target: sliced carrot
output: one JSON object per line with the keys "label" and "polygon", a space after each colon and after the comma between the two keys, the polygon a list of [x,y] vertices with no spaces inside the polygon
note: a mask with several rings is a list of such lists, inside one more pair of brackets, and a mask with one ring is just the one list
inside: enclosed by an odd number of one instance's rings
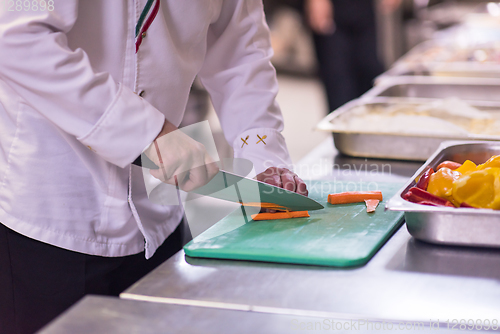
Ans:
{"label": "sliced carrot", "polygon": [[370,213],[375,212],[376,209],[380,201],[376,199],[366,199],[364,200],[367,208],[367,213]]}
{"label": "sliced carrot", "polygon": [[439,169],[444,167],[448,168],[452,170],[454,170],[462,166],[462,164],[452,161],[442,161],[438,166],[436,170],[440,170]]}
{"label": "sliced carrot", "polygon": [[331,204],[342,204],[362,202],[368,199],[375,199],[381,201],[383,199],[381,191],[360,191],[358,192],[354,191],[352,192],[345,192],[333,194],[328,194],[328,202]]}
{"label": "sliced carrot", "polygon": [[252,215],[251,216],[254,221],[284,219],[293,218],[310,217],[308,211],[285,211],[287,212],[265,213],[260,213]]}
{"label": "sliced carrot", "polygon": [[246,203],[242,203],[243,206],[258,207],[262,208],[263,209],[277,210],[282,211],[286,211],[287,209],[286,207],[280,206],[276,204],[272,203],[266,203],[252,202],[248,202]]}

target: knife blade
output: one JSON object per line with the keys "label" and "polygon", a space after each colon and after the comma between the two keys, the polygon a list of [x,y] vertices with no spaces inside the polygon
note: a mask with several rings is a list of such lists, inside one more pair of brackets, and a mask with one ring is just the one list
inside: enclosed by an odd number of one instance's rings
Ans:
{"label": "knife blade", "polygon": [[[203,186],[191,191],[192,193],[238,203],[249,206],[255,206],[258,204],[269,203],[290,211],[310,211],[324,209],[323,205],[308,197],[294,192],[259,181],[241,176],[227,171],[220,170],[211,181]],[[158,169],[160,168],[143,154],[132,163],[136,165],[151,169]]]}
{"label": "knife blade", "polygon": [[210,182],[203,186],[190,192],[197,194],[212,197],[245,205],[255,206],[255,204],[269,203],[290,211],[310,211],[324,209],[323,205],[308,197],[291,191],[252,179],[243,177],[229,172],[220,170]]}

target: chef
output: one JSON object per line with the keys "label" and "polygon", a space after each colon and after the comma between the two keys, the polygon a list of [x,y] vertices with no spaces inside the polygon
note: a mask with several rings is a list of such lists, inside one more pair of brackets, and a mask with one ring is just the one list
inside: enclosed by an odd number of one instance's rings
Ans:
{"label": "chef", "polygon": [[[159,139],[178,130],[194,78],[198,76],[210,95],[227,140],[234,147],[235,157],[251,159],[259,179],[307,195],[304,182],[287,169],[291,162],[283,136],[283,119],[275,99],[278,89],[275,72],[270,62],[272,52],[261,0],[50,0],[0,1],[0,333],[33,333],[86,294],[116,295],[182,248],[182,207],[157,205],[148,200],[141,168],[131,164],[144,152],[158,163],[158,152],[169,172],[189,168],[189,162],[206,158],[205,148],[184,137],[185,142],[180,147],[173,141]],[[193,181],[198,186],[209,180],[218,170],[208,159],[201,177]],[[173,153],[182,146],[182,159]]]}

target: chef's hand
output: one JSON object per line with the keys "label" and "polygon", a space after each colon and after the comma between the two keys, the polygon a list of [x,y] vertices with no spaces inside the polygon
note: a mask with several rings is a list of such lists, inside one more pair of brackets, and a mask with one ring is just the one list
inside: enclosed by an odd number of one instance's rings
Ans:
{"label": "chef's hand", "polygon": [[174,125],[166,120],[162,130],[149,148],[144,152],[160,169],[154,170],[150,170],[151,175],[165,183],[179,186],[179,188],[185,191],[190,191],[206,184],[216,175],[219,170],[217,165],[208,154],[203,144],[194,140],[179,130]]}
{"label": "chef's hand", "polygon": [[285,168],[271,167],[256,176],[257,180],[263,182],[289,190],[308,197],[308,192],[307,187],[303,180],[294,173]]}

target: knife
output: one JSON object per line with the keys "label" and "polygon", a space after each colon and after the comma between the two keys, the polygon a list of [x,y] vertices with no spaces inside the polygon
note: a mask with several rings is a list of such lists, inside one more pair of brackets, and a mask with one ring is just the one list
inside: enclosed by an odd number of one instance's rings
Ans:
{"label": "knife", "polygon": [[323,209],[323,205],[308,197],[291,191],[252,179],[243,177],[229,172],[220,170],[209,183],[203,186],[191,191],[193,193],[239,203],[243,205],[254,206],[264,203],[268,203],[273,204],[283,210],[296,211],[309,211]]}
{"label": "knife", "polygon": [[[296,211],[310,211],[324,209],[323,205],[312,199],[306,196],[271,185],[263,182],[237,175],[227,171],[220,170],[213,178],[213,179],[203,186],[191,191],[192,193],[238,203],[249,206],[257,206],[263,203],[268,203],[273,204],[283,210]],[[140,156],[133,164],[151,169],[158,169],[160,168],[144,155],[142,155],[142,162]]]}

